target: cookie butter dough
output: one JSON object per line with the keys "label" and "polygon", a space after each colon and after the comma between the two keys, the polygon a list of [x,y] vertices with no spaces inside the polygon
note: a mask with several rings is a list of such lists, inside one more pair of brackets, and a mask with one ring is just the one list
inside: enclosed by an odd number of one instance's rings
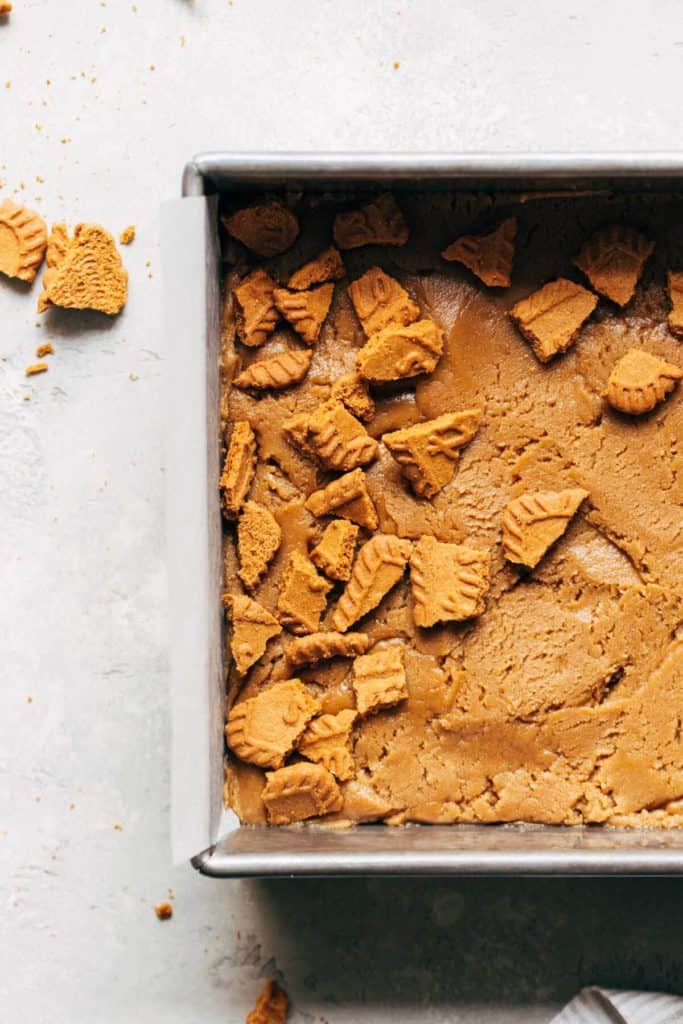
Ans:
{"label": "cookie butter dough", "polygon": [[226,276],[221,364],[227,684],[227,801],[245,823],[276,826],[308,822],[531,822],[671,827],[683,824],[683,428],[680,243],[683,201],[663,194],[534,198],[520,203],[513,196],[397,193],[394,197],[305,196],[274,208],[270,197],[249,206],[249,237],[267,257],[243,255]]}

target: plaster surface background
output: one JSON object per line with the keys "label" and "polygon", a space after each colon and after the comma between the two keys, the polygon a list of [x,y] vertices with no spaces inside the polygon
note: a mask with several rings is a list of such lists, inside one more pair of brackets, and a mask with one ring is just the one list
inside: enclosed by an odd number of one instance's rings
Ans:
{"label": "plaster surface background", "polygon": [[[0,281],[0,928],[0,1002],[4,1016],[46,1023],[233,1024],[242,1021],[265,976],[280,971],[294,999],[292,1022],[317,1021],[541,1022],[583,983],[681,989],[683,885],[677,881],[392,880],[215,883],[169,865],[166,595],[163,550],[163,341],[158,204],[178,194],[182,164],[198,150],[644,150],[674,148],[682,136],[681,75],[683,17],[675,0],[630,6],[621,0],[525,3],[498,0],[299,0],[292,4],[269,0],[15,0],[15,11],[0,27],[0,197],[19,197],[53,221],[99,220],[115,232],[135,223],[138,239],[122,253],[130,274],[130,301],[119,319],[57,312],[39,319],[34,310],[39,288]],[[46,376],[24,378],[37,344],[49,340],[57,347]],[[174,890],[175,917],[160,924],[151,907]]]}

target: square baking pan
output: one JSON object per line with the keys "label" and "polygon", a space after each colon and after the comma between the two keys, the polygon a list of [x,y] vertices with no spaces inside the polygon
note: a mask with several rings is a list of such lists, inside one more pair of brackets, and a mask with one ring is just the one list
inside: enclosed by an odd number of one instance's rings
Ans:
{"label": "square baking pan", "polygon": [[185,166],[181,198],[165,204],[162,219],[168,397],[167,522],[171,636],[172,724],[172,837],[175,862],[190,859],[199,872],[216,877],[373,874],[655,875],[683,873],[683,830],[632,830],[595,826],[491,825],[405,826],[361,825],[343,830],[317,827],[244,827],[223,805],[223,738],[226,672],[222,620],[222,543],[218,485],[220,471],[219,402],[220,285],[221,259],[218,235],[218,197],[225,192],[244,192],[245,201],[263,191],[351,192],[376,188],[468,190],[568,194],[587,191],[682,192],[683,154],[580,155],[238,154],[218,153],[201,154]]}

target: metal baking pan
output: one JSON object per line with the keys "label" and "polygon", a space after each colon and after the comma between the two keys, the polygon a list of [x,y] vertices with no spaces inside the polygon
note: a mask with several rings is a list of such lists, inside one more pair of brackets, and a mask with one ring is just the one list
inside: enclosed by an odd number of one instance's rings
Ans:
{"label": "metal baking pan", "polygon": [[184,168],[182,198],[165,205],[162,224],[166,304],[166,337],[169,395],[169,421],[167,461],[167,521],[171,624],[172,730],[172,834],[175,861],[190,860],[200,872],[215,877],[373,874],[514,875],[646,875],[683,873],[683,830],[629,830],[595,826],[489,825],[407,826],[362,825],[349,829],[244,827],[222,806],[224,695],[221,607],[221,526],[217,482],[219,474],[219,382],[218,378],[220,253],[217,234],[216,198],[222,191],[260,192],[265,189],[345,190],[378,185],[400,189],[458,188],[515,191],[605,189],[641,191],[682,190],[683,156],[674,154],[487,154],[479,155],[355,154],[234,154],[218,152],[199,155]]}

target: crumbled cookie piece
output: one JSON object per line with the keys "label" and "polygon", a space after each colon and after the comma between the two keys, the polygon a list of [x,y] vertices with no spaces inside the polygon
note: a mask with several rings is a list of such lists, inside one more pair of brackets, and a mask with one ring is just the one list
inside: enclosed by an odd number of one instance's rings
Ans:
{"label": "crumbled cookie piece", "polygon": [[396,246],[405,245],[409,236],[409,230],[402,213],[391,193],[385,193],[373,201],[362,205],[359,209],[337,214],[334,221],[333,230],[334,241],[339,248],[345,250],[372,244]]}
{"label": "crumbled cookie piece", "polygon": [[249,422],[245,420],[235,422],[232,431],[222,474],[219,483],[224,514],[229,518],[233,519],[237,517],[247,497],[255,473],[257,458],[256,436]]}
{"label": "crumbled cookie piece", "polygon": [[370,382],[383,383],[411,377],[423,373],[429,373],[433,371],[443,351],[444,332],[433,320],[423,319],[405,327],[390,325],[372,336],[360,350],[357,357],[357,367],[362,377]]}
{"label": "crumbled cookie piece", "polygon": [[563,535],[570,521],[589,493],[581,488],[572,488],[556,492],[525,493],[508,504],[502,522],[502,539],[504,556],[511,562],[533,569],[538,563],[553,543]]}
{"label": "crumbled cookie piece", "polygon": [[287,288],[295,290],[306,290],[315,285],[338,280],[344,277],[346,272],[340,253],[335,247],[331,246],[297,270],[290,278],[287,283]]}
{"label": "crumbled cookie piece", "polygon": [[359,527],[347,520],[337,519],[328,524],[324,531],[320,541],[313,549],[310,556],[314,564],[330,579],[346,581],[350,578],[355,547],[359,531]]}
{"label": "crumbled cookie piece", "polygon": [[349,285],[348,292],[359,320],[367,337],[392,324],[407,326],[420,318],[420,309],[400,283],[378,267],[372,267]]}
{"label": "crumbled cookie piece", "polygon": [[356,696],[357,712],[362,716],[394,705],[408,697],[407,685],[404,664],[404,645],[393,644],[354,659],[353,668],[353,686]]}
{"label": "crumbled cookie piece", "polygon": [[412,550],[411,542],[393,535],[377,533],[360,548],[348,583],[339,600],[332,619],[335,630],[345,632],[357,621],[377,606],[390,589],[401,579]]}
{"label": "crumbled cookie piece", "polygon": [[287,660],[291,666],[295,668],[307,664],[311,664],[336,657],[354,657],[367,651],[369,644],[369,639],[366,634],[349,632],[345,634],[331,631],[311,634],[299,637],[288,644],[285,651]]}
{"label": "crumbled cookie piece", "polygon": [[47,248],[47,268],[43,277],[43,290],[38,301],[38,311],[42,312],[53,306],[77,309],[93,309],[113,316],[120,312],[127,300],[128,276],[122,264],[113,236],[100,225],[80,223],[76,225],[73,236],[69,238],[65,224],[59,223],[52,229]]}
{"label": "crumbled cookie piece", "polygon": [[47,362],[38,362],[30,365],[26,367],[25,372],[25,376],[31,376],[40,374],[48,371],[49,367]]}
{"label": "crumbled cookie piece", "polygon": [[355,371],[340,377],[333,383],[330,394],[332,398],[337,398],[359,419],[364,422],[372,420],[375,414],[375,404],[365,381]]}
{"label": "crumbled cookie piece", "polygon": [[274,980],[269,980],[258,998],[254,1008],[247,1017],[246,1024],[285,1024],[288,1007],[288,995]]}
{"label": "crumbled cookie piece", "polygon": [[489,559],[486,553],[462,545],[438,542],[433,536],[423,535],[414,547],[410,561],[410,576],[413,601],[413,619],[419,627],[428,627],[441,622],[466,620],[481,614],[484,609],[484,598],[489,588]]}
{"label": "crumbled cookie piece", "polygon": [[299,224],[296,216],[280,200],[274,199],[260,200],[221,219],[228,233],[258,255],[267,258],[281,254],[293,245],[299,233]]}
{"label": "crumbled cookie piece", "polygon": [[289,442],[303,454],[307,457],[314,460],[317,458],[316,450],[310,442],[308,433],[309,429],[310,413],[304,412],[294,414],[282,423],[282,429],[283,433]]}
{"label": "crumbled cookie piece", "polygon": [[129,225],[120,233],[119,242],[122,245],[130,245],[134,240],[136,236],[136,229],[134,225]]}
{"label": "crumbled cookie piece", "polygon": [[25,207],[16,204],[6,198],[0,204],[0,273],[28,282],[33,281],[43,260],[47,245],[47,228],[42,218],[36,213]]}
{"label": "crumbled cookie piece", "polygon": [[309,722],[320,710],[320,703],[309,694],[301,680],[291,679],[276,684],[252,697],[235,705],[229,713],[225,731],[228,746],[241,760],[264,767],[276,769],[281,767]]}
{"label": "crumbled cookie piece", "polygon": [[669,394],[683,377],[683,370],[677,366],[641,349],[632,348],[616,363],[611,372],[603,396],[617,410],[626,413],[639,415],[650,411]]}
{"label": "crumbled cookie piece", "polygon": [[238,521],[237,533],[238,541],[239,570],[238,574],[245,587],[251,591],[256,587],[265,573],[281,542],[281,529],[271,512],[264,506],[252,501],[247,501],[244,505]]}
{"label": "crumbled cookie piece", "polygon": [[560,278],[547,284],[513,306],[510,315],[521,333],[530,343],[537,358],[545,363],[557,354],[566,351],[575,340],[582,325],[596,307],[598,300],[594,294],[576,283],[564,278]]}
{"label": "crumbled cookie piece", "polygon": [[278,620],[291,632],[298,635],[317,632],[319,626],[320,618],[326,607],[327,595],[332,588],[332,584],[319,574],[310,560],[298,552],[294,552],[285,573],[277,604]]}
{"label": "crumbled cookie piece", "polygon": [[281,632],[281,627],[277,620],[260,604],[245,595],[228,595],[223,599],[231,621],[230,647],[237,671],[241,676],[264,655],[268,641]]}
{"label": "crumbled cookie piece", "polygon": [[654,250],[654,243],[629,226],[621,224],[615,224],[597,231],[584,243],[573,262],[585,275],[595,290],[623,307],[630,301],[641,276],[644,264]]}
{"label": "crumbled cookie piece", "polygon": [[379,446],[376,440],[369,435],[363,426],[346,408],[339,400],[331,399],[320,406],[313,412],[308,421],[308,439],[321,463],[328,469],[340,471],[348,471],[372,462],[378,456]]}
{"label": "crumbled cookie piece", "polygon": [[0,16],[5,16],[10,14],[13,9],[13,4],[8,0],[0,0]]}
{"label": "crumbled cookie piece", "polygon": [[672,333],[679,337],[683,337],[683,271],[675,271],[669,270],[667,273],[667,284],[668,292],[671,304],[671,309],[668,315],[668,325]]}
{"label": "crumbled cookie piece", "polygon": [[313,352],[309,350],[289,348],[268,358],[252,363],[233,379],[234,386],[243,389],[251,388],[261,390],[266,389],[281,390],[299,382],[303,380],[309,370]]}
{"label": "crumbled cookie piece", "polygon": [[353,758],[350,750],[353,725],[357,717],[357,712],[352,709],[344,709],[336,714],[323,714],[312,720],[297,744],[297,749],[301,755],[311,761],[321,764],[341,781],[347,781],[355,775]]}
{"label": "crumbled cookie piece", "polygon": [[361,469],[355,469],[333,481],[321,490],[313,492],[305,502],[305,507],[316,517],[334,514],[371,530],[377,529],[378,519],[374,505],[367,490],[365,475]]}
{"label": "crumbled cookie piece", "polygon": [[300,762],[268,774],[267,781],[262,793],[262,799],[266,808],[269,824],[285,825],[315,817],[320,817],[341,809],[343,802],[341,792],[333,776],[323,765],[307,762]]}
{"label": "crumbled cookie piece", "polygon": [[236,326],[238,337],[243,344],[249,347],[257,347],[263,344],[273,332],[280,317],[274,302],[275,281],[263,270],[256,270],[247,276],[233,291],[236,305]]}
{"label": "crumbled cookie piece", "polygon": [[40,345],[36,347],[36,356],[40,359],[44,358],[45,356],[54,354],[54,348],[51,342],[47,342]]}
{"label": "crumbled cookie piece", "polygon": [[443,260],[461,262],[486,285],[490,287],[509,287],[514,254],[514,244],[517,228],[517,221],[513,216],[502,221],[494,230],[484,234],[460,236],[441,253]]}
{"label": "crumbled cookie piece", "polygon": [[306,344],[313,345],[318,339],[323,324],[329,311],[334,291],[334,283],[328,283],[315,288],[303,291],[290,291],[280,288],[276,288],[273,293],[276,307]]}
{"label": "crumbled cookie piece", "polygon": [[[160,920],[167,920],[171,918],[173,914],[173,908],[170,902],[165,901],[155,905],[154,910],[156,917]],[[1,9],[0,13],[2,13]]]}
{"label": "crumbled cookie piece", "polygon": [[482,413],[478,408],[455,413],[447,413],[435,418],[383,435],[382,441],[399,464],[402,472],[410,482],[415,493],[422,497],[432,498],[452,480],[459,455],[459,449],[471,441],[478,429]]}

